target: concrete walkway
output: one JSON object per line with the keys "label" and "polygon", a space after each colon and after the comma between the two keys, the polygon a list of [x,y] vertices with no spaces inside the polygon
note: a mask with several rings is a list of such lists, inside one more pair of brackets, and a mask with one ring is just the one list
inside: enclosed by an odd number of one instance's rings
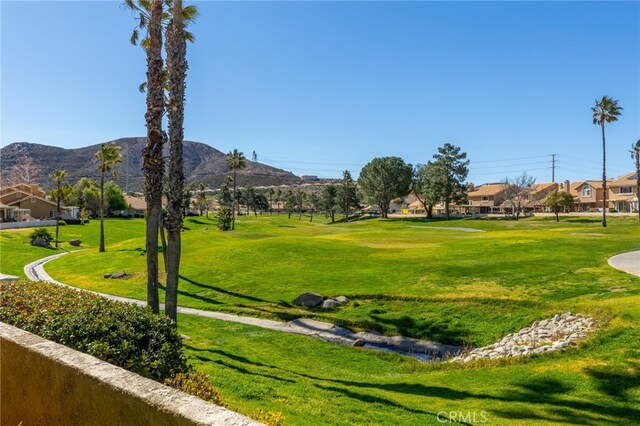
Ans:
{"label": "concrete walkway", "polygon": [[[352,346],[363,346],[367,348],[396,353],[427,361],[458,353],[462,348],[443,344],[400,336],[381,336],[374,333],[360,332],[356,333],[345,328],[329,323],[300,318],[287,323],[276,321],[184,307],[178,307],[178,313],[198,316],[259,327],[272,330],[311,337],[330,343]],[[43,268],[46,263],[70,253],[60,253],[32,262],[24,267],[25,274],[31,281],[44,281],[80,291],[84,291],[104,297],[111,300],[135,304],[141,306],[146,306],[146,301],[116,296],[88,290],[81,289],[54,280]],[[160,309],[164,309],[164,305],[160,304]]]}
{"label": "concrete walkway", "polygon": [[638,276],[640,277],[640,250],[634,251],[620,254],[612,257],[608,259],[608,264],[612,267],[627,273]]}

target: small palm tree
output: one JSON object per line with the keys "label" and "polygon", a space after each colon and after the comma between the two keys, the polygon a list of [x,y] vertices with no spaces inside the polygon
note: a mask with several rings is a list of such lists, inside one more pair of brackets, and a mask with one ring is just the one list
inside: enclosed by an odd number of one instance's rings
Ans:
{"label": "small palm tree", "polygon": [[104,188],[105,174],[108,173],[117,179],[118,175],[113,169],[114,165],[122,162],[121,158],[120,147],[113,144],[112,142],[108,144],[102,144],[100,150],[94,155],[99,162],[98,169],[101,173],[100,190],[100,235],[99,252],[105,252],[104,231]]}
{"label": "small palm tree", "polygon": [[227,160],[229,169],[233,171],[233,191],[234,205],[232,208],[232,230],[236,229],[235,228],[235,211],[238,206],[237,193],[237,171],[242,169],[246,167],[246,159],[243,153],[235,149],[228,154]]}
{"label": "small palm tree", "polygon": [[56,192],[56,200],[57,204],[56,213],[56,223],[55,240],[55,244],[56,248],[58,247],[59,225],[60,218],[61,200],[63,198],[62,193],[62,184],[68,173],[63,169],[58,169],[49,177],[56,182],[57,189]]}
{"label": "small palm tree", "polygon": [[636,188],[636,198],[638,201],[637,207],[639,216],[639,222],[640,220],[640,138],[634,145],[633,143],[630,152],[631,158],[635,160]]}
{"label": "small palm tree", "polygon": [[600,100],[596,100],[595,106],[591,108],[593,116],[593,124],[601,126],[602,132],[603,162],[603,174],[602,179],[603,191],[602,226],[606,228],[607,191],[606,172],[606,153],[605,130],[605,122],[611,123],[616,121],[621,114],[620,110],[624,109],[618,105],[618,101],[605,96],[603,96]]}

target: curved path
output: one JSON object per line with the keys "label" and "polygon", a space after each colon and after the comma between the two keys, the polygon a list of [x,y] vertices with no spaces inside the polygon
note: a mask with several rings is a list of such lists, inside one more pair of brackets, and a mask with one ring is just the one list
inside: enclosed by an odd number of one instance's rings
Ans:
{"label": "curved path", "polygon": [[[276,321],[184,307],[178,307],[178,313],[199,316],[260,327],[267,329],[288,333],[304,335],[322,340],[326,342],[350,346],[363,346],[368,348],[397,353],[424,360],[431,360],[460,352],[461,348],[454,346],[400,336],[385,337],[372,333],[361,332],[357,333],[345,328],[328,323],[302,318],[286,323]],[[89,290],[80,289],[54,280],[44,269],[44,265],[48,262],[70,253],[66,252],[39,259],[25,266],[24,271],[27,277],[32,281],[44,281],[80,291],[84,291],[104,297],[111,300],[135,304],[141,306],[147,306],[145,301],[106,294]],[[164,304],[159,305],[164,310]]]}
{"label": "curved path", "polygon": [[633,275],[640,276],[640,250],[634,251],[620,254],[612,257],[608,259],[608,264],[614,268]]}

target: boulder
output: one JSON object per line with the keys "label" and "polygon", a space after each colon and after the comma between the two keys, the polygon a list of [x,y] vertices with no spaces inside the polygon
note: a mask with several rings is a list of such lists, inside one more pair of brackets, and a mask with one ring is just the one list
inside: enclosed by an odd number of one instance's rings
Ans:
{"label": "boulder", "polygon": [[352,346],[359,347],[360,347],[364,346],[365,342],[365,340],[363,339],[356,339],[352,344]]}
{"label": "boulder", "polygon": [[126,272],[122,271],[121,271],[111,274],[110,278],[113,279],[117,279],[125,277],[127,275]]}
{"label": "boulder", "polygon": [[112,274],[113,273],[106,273],[108,274],[104,274],[103,277],[106,279],[111,278]]}
{"label": "boulder", "polygon": [[322,308],[327,309],[334,309],[340,306],[340,303],[333,299],[327,299],[322,302]]}
{"label": "boulder", "polygon": [[77,239],[73,240],[72,239],[69,243],[70,245],[75,246],[76,246],[76,247],[81,245],[82,241]]}
{"label": "boulder", "polygon": [[335,298],[336,301],[341,304],[345,304],[349,302],[349,299],[347,297],[343,296],[339,296]]}
{"label": "boulder", "polygon": [[42,237],[38,236],[32,243],[33,246],[42,247],[48,247],[49,245]]}
{"label": "boulder", "polygon": [[322,303],[323,297],[319,294],[311,292],[307,292],[298,296],[294,301],[294,304],[300,306],[306,306],[313,307],[317,306]]}

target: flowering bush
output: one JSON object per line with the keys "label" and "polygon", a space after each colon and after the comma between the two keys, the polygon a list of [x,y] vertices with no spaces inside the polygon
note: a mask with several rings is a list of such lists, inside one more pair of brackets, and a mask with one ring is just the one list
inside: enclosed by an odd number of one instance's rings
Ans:
{"label": "flowering bush", "polygon": [[183,350],[181,337],[168,317],[154,315],[149,309],[123,302],[112,301],[100,296],[44,282],[16,282],[0,282],[0,321],[4,322],[86,353],[144,376],[161,382],[176,375],[190,371]]}

